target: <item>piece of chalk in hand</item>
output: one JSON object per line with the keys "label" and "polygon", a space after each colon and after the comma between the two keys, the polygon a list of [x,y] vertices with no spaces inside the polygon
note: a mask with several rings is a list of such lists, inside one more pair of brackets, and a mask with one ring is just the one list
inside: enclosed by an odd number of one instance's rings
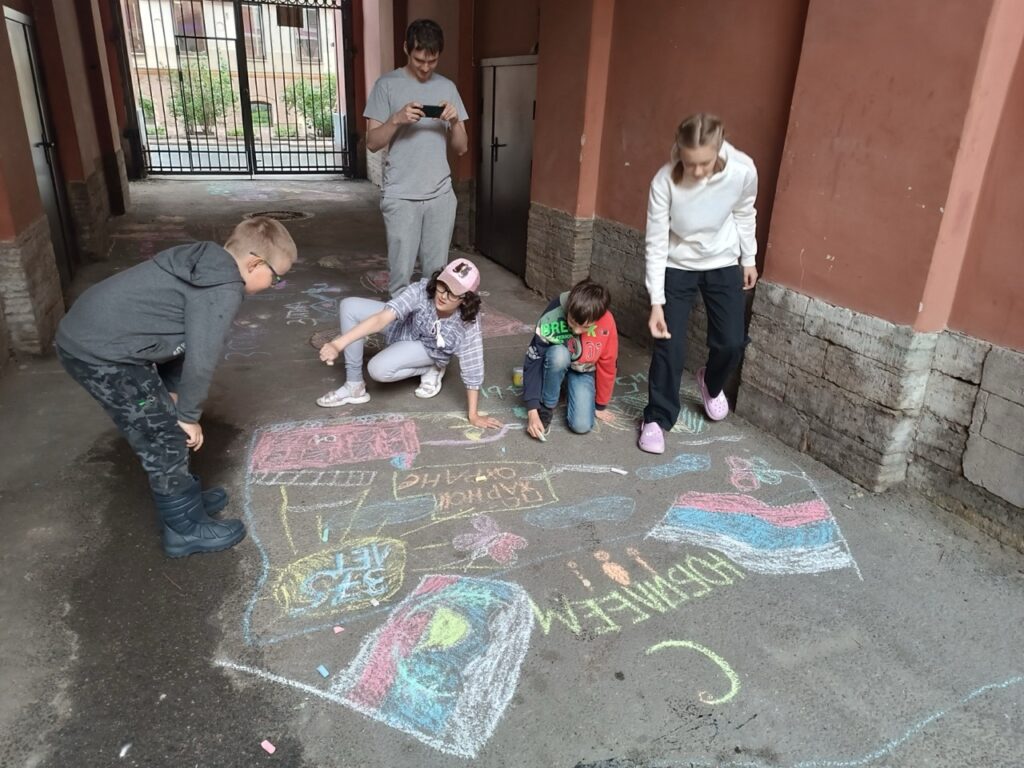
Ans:
{"label": "piece of chalk in hand", "polygon": [[325,362],[328,366],[332,366],[334,365],[334,361],[333,360],[329,360]]}

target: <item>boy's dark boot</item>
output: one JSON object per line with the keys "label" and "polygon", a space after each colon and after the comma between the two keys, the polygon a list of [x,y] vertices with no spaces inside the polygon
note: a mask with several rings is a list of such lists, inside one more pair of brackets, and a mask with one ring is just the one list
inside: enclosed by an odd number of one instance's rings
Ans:
{"label": "boy's dark boot", "polygon": [[217,521],[210,518],[204,509],[200,484],[196,482],[179,495],[153,494],[163,526],[162,540],[165,553],[172,558],[183,557],[195,553],[216,552],[232,547],[245,537],[245,526],[240,520]]}
{"label": "boy's dark boot", "polygon": [[[210,516],[215,515],[225,508],[229,499],[228,492],[223,488],[218,486],[206,489],[201,492],[204,510]],[[192,476],[195,481],[201,485],[201,481],[199,477],[193,474]]]}

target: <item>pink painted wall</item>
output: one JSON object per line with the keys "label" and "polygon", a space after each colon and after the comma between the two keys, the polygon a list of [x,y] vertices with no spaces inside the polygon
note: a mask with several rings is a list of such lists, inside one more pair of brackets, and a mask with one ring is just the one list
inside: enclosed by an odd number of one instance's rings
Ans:
{"label": "pink painted wall", "polygon": [[580,142],[583,129],[592,3],[587,0],[562,0],[556,3],[545,3],[540,18],[540,47],[538,63],[537,99],[531,193],[531,200],[553,208],[574,213],[578,197],[581,147]]}
{"label": "pink painted wall", "polygon": [[641,14],[634,5],[620,1],[616,7],[596,215],[644,229],[650,179],[668,159],[677,124],[688,115],[700,111],[714,112],[724,119],[728,140],[754,158],[759,170],[758,228],[761,253],[764,249],[803,31],[807,0],[774,0],[768,4],[734,0],[709,3],[696,0],[647,0]]}
{"label": "pink painted wall", "polygon": [[475,0],[475,44],[477,60],[488,58],[527,55],[533,53],[539,39],[540,0],[519,0],[512,2],[505,0]]}
{"label": "pink painted wall", "polygon": [[[366,92],[369,93],[377,79],[383,74],[394,69],[394,57],[392,27],[392,0],[363,0],[362,6],[363,14],[363,41],[364,75]],[[361,116],[363,105],[359,105],[358,111]]]}
{"label": "pink painted wall", "polygon": [[897,4],[885,0],[811,0],[778,185],[764,277],[831,302],[906,325],[914,323],[930,266],[991,5],[991,0],[905,0]]}
{"label": "pink painted wall", "polygon": [[82,180],[93,173],[100,158],[100,149],[93,112],[93,108],[82,47],[77,14],[68,12],[55,14],[54,18],[60,45],[60,54],[63,60],[64,73],[67,83],[67,95],[70,101],[70,113],[74,115],[73,126],[76,135],[80,164],[68,163],[65,169],[68,180]]}
{"label": "pink painted wall", "polygon": [[980,194],[978,208],[958,286],[949,325],[951,329],[1024,352],[1024,157],[1021,140],[1024,135],[1024,53],[1019,53],[1005,106]]}

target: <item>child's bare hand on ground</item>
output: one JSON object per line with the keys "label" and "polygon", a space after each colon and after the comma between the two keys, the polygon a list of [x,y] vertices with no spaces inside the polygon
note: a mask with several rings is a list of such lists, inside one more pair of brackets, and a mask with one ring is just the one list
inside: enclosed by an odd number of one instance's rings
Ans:
{"label": "child's bare hand on ground", "polygon": [[178,421],[179,427],[186,433],[187,437],[186,443],[187,447],[197,452],[202,446],[204,439],[202,428],[199,423],[190,423]]}
{"label": "child's bare hand on ground", "polygon": [[605,423],[613,423],[616,419],[615,414],[609,410],[605,409],[606,410],[599,410],[595,411],[596,418]]}
{"label": "child's bare hand on ground", "polygon": [[505,425],[493,417],[478,414],[470,417],[469,418],[470,423],[479,428],[488,428],[497,429]]}

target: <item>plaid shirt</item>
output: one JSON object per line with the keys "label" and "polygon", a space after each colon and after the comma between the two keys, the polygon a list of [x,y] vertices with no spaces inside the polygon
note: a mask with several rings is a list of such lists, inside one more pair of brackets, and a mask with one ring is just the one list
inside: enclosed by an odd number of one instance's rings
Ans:
{"label": "plaid shirt", "polygon": [[[397,319],[386,328],[384,332],[387,344],[407,340],[421,341],[430,357],[439,367],[446,368],[453,355],[459,357],[461,377],[467,389],[480,389],[484,379],[484,364],[479,313],[473,322],[464,322],[458,311],[445,318],[439,318],[433,301],[426,292],[427,278],[406,288],[384,306],[396,314]],[[444,339],[444,347],[438,345],[438,337]]]}

